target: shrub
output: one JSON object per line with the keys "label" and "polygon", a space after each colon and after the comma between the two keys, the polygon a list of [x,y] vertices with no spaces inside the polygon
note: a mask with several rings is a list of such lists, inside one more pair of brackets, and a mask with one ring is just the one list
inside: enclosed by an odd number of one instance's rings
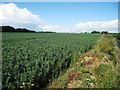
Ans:
{"label": "shrub", "polygon": [[116,38],[120,40],[120,33],[116,35]]}
{"label": "shrub", "polygon": [[100,44],[100,51],[105,53],[109,54],[110,58],[109,59],[114,62],[115,65],[117,62],[115,51],[115,45],[112,39],[111,40],[111,35],[104,35],[106,36],[102,39],[104,39]]}

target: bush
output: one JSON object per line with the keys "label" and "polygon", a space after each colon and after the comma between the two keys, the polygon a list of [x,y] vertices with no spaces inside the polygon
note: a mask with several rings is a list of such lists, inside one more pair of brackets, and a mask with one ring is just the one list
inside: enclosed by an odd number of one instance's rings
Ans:
{"label": "bush", "polygon": [[106,36],[102,39],[104,39],[100,44],[100,51],[108,54],[110,56],[109,60],[110,58],[111,62],[112,60],[115,65],[117,62],[115,50],[115,45],[112,39],[111,35],[104,35]]}
{"label": "bush", "polygon": [[120,40],[120,33],[116,35],[116,38]]}
{"label": "bush", "polygon": [[108,34],[108,31],[102,31],[101,34]]}
{"label": "bush", "polygon": [[92,31],[91,33],[95,34],[100,33],[99,31]]}
{"label": "bush", "polygon": [[113,48],[114,44],[110,41],[107,40],[106,42],[106,40],[104,41],[100,44],[100,51],[103,51],[105,53],[111,54],[111,51],[115,50]]}

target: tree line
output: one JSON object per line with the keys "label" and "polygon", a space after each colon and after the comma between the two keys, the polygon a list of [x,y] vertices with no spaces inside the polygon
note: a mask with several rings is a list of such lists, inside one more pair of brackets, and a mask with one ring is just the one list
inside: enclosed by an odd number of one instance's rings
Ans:
{"label": "tree line", "polygon": [[[1,29],[2,27],[2,31],[0,28],[0,32],[26,32],[35,33],[37,32],[33,30],[31,30],[24,28],[18,28],[14,29],[16,28],[9,26],[0,26]],[[56,32],[48,31],[40,31],[38,32],[37,33],[55,33]]]}
{"label": "tree line", "polygon": [[98,33],[104,34],[108,34],[108,31],[101,31],[103,32],[95,31],[90,32],[93,34],[98,34],[96,33],[100,34]]}
{"label": "tree line", "polygon": [[[0,32],[28,32],[35,33],[37,31],[27,29],[25,28],[18,28],[14,29],[16,28],[9,26],[0,26],[0,28],[2,28],[2,30],[0,30]],[[103,32],[96,31],[92,31],[91,34],[98,34],[96,33],[100,34],[98,33],[103,34],[107,34],[109,32],[107,31],[101,31]],[[47,31],[40,31],[38,32],[36,33],[55,33],[57,32]],[[85,33],[87,33],[86,31]]]}
{"label": "tree line", "polygon": [[18,28],[14,29],[16,28],[9,26],[0,26],[0,28],[2,28],[2,30],[0,30],[0,32],[34,32],[36,31],[25,29],[27,28]]}

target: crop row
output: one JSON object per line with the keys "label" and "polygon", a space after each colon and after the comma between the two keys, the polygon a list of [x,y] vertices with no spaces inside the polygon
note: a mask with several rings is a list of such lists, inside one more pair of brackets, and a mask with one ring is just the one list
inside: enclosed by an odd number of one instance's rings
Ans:
{"label": "crop row", "polygon": [[79,52],[79,54],[85,53],[87,51],[92,48],[93,44],[99,39],[101,35],[91,34],[62,34],[54,33],[50,34],[38,33],[40,34],[28,33],[24,34],[20,33],[3,33],[2,50],[2,69],[3,77],[2,81],[3,85],[3,88],[20,88],[21,86],[25,88],[35,87],[39,88],[41,87],[45,87],[48,82],[54,78],[58,76],[60,71],[65,69],[68,68],[71,63],[73,63],[72,59],[73,55],[73,53],[78,52]]}

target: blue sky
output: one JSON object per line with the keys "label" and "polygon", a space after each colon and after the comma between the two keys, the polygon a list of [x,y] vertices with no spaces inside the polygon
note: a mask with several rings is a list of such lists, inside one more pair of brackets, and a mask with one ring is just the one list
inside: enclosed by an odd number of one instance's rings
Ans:
{"label": "blue sky", "polygon": [[[120,0],[12,0],[14,2],[118,2]],[[11,2],[11,0],[1,0],[1,1],[5,2],[9,2],[7,1]]]}
{"label": "blue sky", "polygon": [[[41,22],[45,25],[53,25],[66,28],[71,28],[75,26],[81,22],[81,23],[94,22],[106,22],[119,19],[118,18],[118,3],[116,2],[14,2],[17,8],[21,9],[25,8],[30,12],[35,15],[39,15],[38,19],[39,18],[44,22]],[[6,3],[4,4],[8,4],[10,3]],[[44,25],[39,25],[42,26]]]}
{"label": "blue sky", "polygon": [[25,2],[21,3],[19,2],[17,3],[18,2],[14,3],[20,8],[26,8],[34,14],[39,15],[41,19],[42,19],[46,22],[45,23],[54,25],[52,24],[63,26],[67,26],[69,27],[74,25],[80,22],[95,21],[106,21],[113,20],[118,18],[118,7],[116,1],[115,3],[111,2],[81,2],[77,3],[79,2],[72,3],[66,2],[68,3],[62,2],[54,3],[50,2],[52,3],[46,2],[47,3],[38,2],[40,3],[36,2],[32,3]]}

